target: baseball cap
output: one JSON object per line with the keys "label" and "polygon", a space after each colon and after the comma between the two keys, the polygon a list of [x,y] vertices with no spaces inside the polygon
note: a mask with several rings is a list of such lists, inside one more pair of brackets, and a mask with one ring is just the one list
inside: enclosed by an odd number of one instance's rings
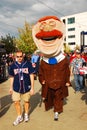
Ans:
{"label": "baseball cap", "polygon": [[80,50],[76,50],[76,53],[79,54],[82,52]]}

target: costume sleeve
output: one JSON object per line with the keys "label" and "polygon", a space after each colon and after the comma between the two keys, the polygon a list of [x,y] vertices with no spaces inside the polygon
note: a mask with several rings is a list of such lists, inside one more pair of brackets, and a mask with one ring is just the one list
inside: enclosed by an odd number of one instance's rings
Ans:
{"label": "costume sleeve", "polygon": [[39,74],[38,75],[40,83],[42,83],[43,80],[45,80],[44,75],[44,70],[43,65],[44,67],[42,59],[39,66]]}
{"label": "costume sleeve", "polygon": [[70,68],[68,66],[66,72],[67,74],[66,79],[66,83],[70,83]]}

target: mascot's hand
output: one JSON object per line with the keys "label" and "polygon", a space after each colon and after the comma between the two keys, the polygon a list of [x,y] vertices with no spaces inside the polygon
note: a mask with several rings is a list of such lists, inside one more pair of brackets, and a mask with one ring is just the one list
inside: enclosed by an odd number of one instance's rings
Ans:
{"label": "mascot's hand", "polygon": [[44,79],[42,82],[43,85],[46,83]]}
{"label": "mascot's hand", "polygon": [[66,86],[69,87],[70,85],[70,83],[66,83]]}

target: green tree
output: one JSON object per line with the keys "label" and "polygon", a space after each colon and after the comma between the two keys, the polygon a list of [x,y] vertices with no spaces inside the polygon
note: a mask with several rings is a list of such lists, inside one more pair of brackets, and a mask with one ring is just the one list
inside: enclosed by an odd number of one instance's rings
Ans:
{"label": "green tree", "polygon": [[25,53],[27,54],[28,53],[33,53],[36,49],[36,45],[35,45],[32,37],[32,33],[31,26],[29,25],[30,24],[25,21],[24,28],[18,28],[19,35],[18,38],[15,39],[15,41],[17,48],[21,50]]}
{"label": "green tree", "polygon": [[65,43],[64,44],[64,52],[66,53],[70,53],[70,46]]}
{"label": "green tree", "polygon": [[7,54],[15,52],[16,46],[14,42],[15,37],[11,36],[9,35],[11,34],[7,34],[4,38],[2,35],[0,40],[2,44],[3,42],[5,45],[5,49]]}
{"label": "green tree", "polygon": [[77,44],[76,43],[76,48],[74,49],[79,50],[81,49],[79,45]]}

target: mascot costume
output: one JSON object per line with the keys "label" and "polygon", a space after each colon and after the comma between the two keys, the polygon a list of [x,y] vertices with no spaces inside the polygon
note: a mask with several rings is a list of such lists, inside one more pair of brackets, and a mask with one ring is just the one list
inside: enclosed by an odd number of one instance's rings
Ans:
{"label": "mascot costume", "polygon": [[65,27],[63,23],[60,19],[55,16],[45,16],[38,20],[38,22],[33,26],[32,31],[33,39],[36,45],[43,55],[43,57],[40,63],[39,72],[39,80],[42,86],[42,97],[44,101],[45,105],[45,110],[49,110],[50,108],[54,108],[54,120],[58,120],[59,116],[59,113],[63,112],[63,99],[68,96],[68,87],[70,84],[70,75],[69,64],[68,60],[64,55],[62,52],[64,35],[65,31]]}

